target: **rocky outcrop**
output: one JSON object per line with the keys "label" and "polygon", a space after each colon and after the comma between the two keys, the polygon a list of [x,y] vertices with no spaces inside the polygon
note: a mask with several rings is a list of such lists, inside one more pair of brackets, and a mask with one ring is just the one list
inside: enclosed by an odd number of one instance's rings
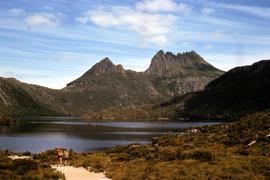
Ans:
{"label": "rocky outcrop", "polygon": [[[194,51],[182,53],[179,53],[176,55],[170,52],[164,53],[161,49],[152,59],[150,67],[143,73],[154,83],[157,90],[161,92],[167,96],[172,96],[184,94],[189,92],[193,92],[203,90],[206,85],[211,81],[222,74],[223,72],[217,69],[208,63],[199,55]],[[171,87],[169,88],[163,88],[165,87]]]}
{"label": "rocky outcrop", "polygon": [[89,70],[79,78],[76,80],[72,82],[67,85],[68,86],[82,85],[91,84],[91,81],[88,80],[93,80],[94,77],[100,77],[117,76],[121,76],[125,77],[126,76],[126,72],[122,66],[123,65],[117,65],[113,64],[111,60],[107,57],[96,64]]}
{"label": "rocky outcrop", "polygon": [[178,53],[177,55],[172,54],[174,53],[168,52],[164,53],[161,49],[152,59],[150,67],[145,71],[145,74],[150,75],[156,77],[163,77],[188,76],[192,76],[211,75],[212,73],[217,74],[222,74],[222,72],[214,67],[208,63],[199,55],[194,51],[182,53]]}
{"label": "rocky outcrop", "polygon": [[98,63],[96,64],[88,71],[82,76],[82,78],[86,78],[90,76],[96,76],[113,75],[119,75],[123,76],[127,75],[125,73],[124,67],[123,69],[122,65],[117,65],[113,64],[111,60],[110,59],[106,57],[106,58],[102,60]]}

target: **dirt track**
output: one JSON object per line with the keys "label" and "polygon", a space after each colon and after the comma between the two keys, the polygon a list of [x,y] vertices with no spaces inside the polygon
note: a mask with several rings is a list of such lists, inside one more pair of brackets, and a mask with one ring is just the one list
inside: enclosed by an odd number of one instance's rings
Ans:
{"label": "dirt track", "polygon": [[71,166],[55,166],[55,165],[51,167],[53,168],[60,172],[64,173],[66,180],[111,180],[105,176],[104,173],[95,173],[87,171],[86,169],[82,167],[78,168]]}

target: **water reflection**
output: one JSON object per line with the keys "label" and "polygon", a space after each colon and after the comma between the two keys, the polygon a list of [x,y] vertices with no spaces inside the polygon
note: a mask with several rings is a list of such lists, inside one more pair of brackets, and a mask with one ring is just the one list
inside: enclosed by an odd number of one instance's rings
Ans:
{"label": "water reflection", "polygon": [[48,149],[51,149],[58,146],[70,148],[76,151],[88,151],[102,149],[117,145],[121,145],[133,143],[148,143],[153,137],[168,134],[173,134],[178,132],[183,128],[213,124],[216,123],[202,122],[88,122],[82,119],[76,118],[62,118],[30,118],[25,120],[18,126],[0,131],[0,149],[8,149],[14,151],[26,151],[37,152]]}

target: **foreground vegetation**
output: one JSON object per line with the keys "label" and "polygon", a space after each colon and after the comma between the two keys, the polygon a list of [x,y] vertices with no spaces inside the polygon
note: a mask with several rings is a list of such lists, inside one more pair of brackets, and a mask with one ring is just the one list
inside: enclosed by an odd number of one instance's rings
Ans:
{"label": "foreground vegetation", "polygon": [[91,167],[93,171],[105,171],[107,176],[113,179],[269,179],[270,175],[270,111],[266,111],[247,116],[236,122],[200,128],[197,128],[197,132],[186,130],[181,134],[170,136],[165,136],[153,139],[153,143],[148,145],[138,145],[120,146],[101,152],[76,154],[72,153],[72,164],[76,166],[83,166],[87,168]]}
{"label": "foreground vegetation", "polygon": [[[64,180],[65,178],[63,175],[51,169],[49,164],[45,162],[42,162],[38,159],[32,159],[34,160],[28,159],[21,159],[11,160],[8,156],[13,154],[7,151],[0,151],[0,179],[7,180],[11,179],[18,180],[37,180],[50,179],[54,179],[56,180],[60,179]],[[21,154],[24,155],[30,155],[30,153],[24,153],[26,154]]]}
{"label": "foreground vegetation", "polygon": [[[247,179],[268,179],[270,175],[270,110],[264,112],[256,113],[243,118],[236,122],[206,127],[196,128],[196,130],[187,129],[177,135],[154,138],[152,144],[144,145],[135,144],[126,146],[120,146],[100,152],[84,153],[79,154],[72,151],[70,153],[70,159],[71,165],[84,167],[98,172],[105,171],[107,176],[113,179]],[[42,172],[39,177],[49,176],[41,174],[54,173],[51,169],[47,169],[48,165],[57,163],[57,158],[54,150],[50,150],[33,156],[34,162],[38,162],[41,170],[32,172],[30,174],[38,172]]]}
{"label": "foreground vegetation", "polygon": [[[145,179],[230,179],[269,179],[270,175],[270,109],[269,111],[259,112],[245,117],[235,122],[192,129],[187,129],[176,135],[157,137],[152,140],[152,144],[144,145],[134,144],[125,146],[121,146],[98,152],[80,153],[70,152],[70,164],[74,166],[82,166],[89,170],[98,172],[105,171],[106,175],[114,180]],[[9,152],[0,152],[0,179],[54,179],[63,178],[61,174],[54,172],[49,166],[57,163],[57,157],[54,150],[49,150],[45,152],[33,155],[33,160],[19,160],[11,161],[7,156]]]}

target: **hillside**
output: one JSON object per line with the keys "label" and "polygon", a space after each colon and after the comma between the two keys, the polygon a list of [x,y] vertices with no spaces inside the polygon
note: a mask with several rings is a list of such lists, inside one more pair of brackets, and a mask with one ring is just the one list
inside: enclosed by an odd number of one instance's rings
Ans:
{"label": "hillside", "polygon": [[124,112],[135,119],[143,119],[142,114],[146,117],[164,117],[174,119],[181,119],[183,118],[199,120],[198,119],[204,120],[209,119],[234,120],[247,114],[263,110],[270,107],[270,60],[263,60],[249,66],[237,67],[225,73],[218,78],[209,83],[204,90],[197,92],[193,92],[167,99],[159,103],[154,103],[145,107],[145,111],[140,113],[134,114],[135,111],[130,108],[126,108],[121,111],[112,108],[102,112],[105,116],[114,117],[121,117],[121,112]]}
{"label": "hillside", "polygon": [[263,110],[270,107],[270,60],[263,60],[248,66],[234,68],[215,80],[211,82],[207,85],[205,90],[198,93],[192,98],[186,102],[185,109],[187,111],[194,114],[206,114],[206,112],[209,116],[213,116],[222,115],[220,116],[243,115],[247,113]]}
{"label": "hillside", "polygon": [[193,51],[175,55],[169,52],[165,53],[160,50],[152,59],[150,67],[144,72],[137,72],[129,70],[125,70],[121,65],[116,65],[108,58],[103,59],[79,78],[68,84],[66,88],[59,90],[54,90],[40,86],[23,83],[13,79],[1,78],[0,95],[0,111],[10,115],[75,115],[79,116],[113,107],[120,108],[128,106],[148,104],[159,102],[165,99],[173,96],[201,90],[212,80],[220,76],[223,72],[215,68],[206,62],[203,58]]}
{"label": "hillside", "polygon": [[182,96],[175,97],[167,101],[161,102],[160,107],[167,108],[178,107],[175,113],[175,117],[214,118],[232,119],[240,117],[246,114],[262,110],[270,107],[270,60],[263,60],[252,64],[254,65],[239,67],[235,68],[223,74],[223,75],[209,83],[203,91],[192,93]]}
{"label": "hillside", "polygon": [[[41,94],[45,91],[51,92],[53,90],[51,90],[41,87],[33,85],[29,85],[12,78],[0,78],[0,110],[3,115],[19,116],[22,115],[40,115],[53,114],[57,114],[57,112],[53,110],[48,107],[48,104],[46,104],[47,100],[41,99]],[[44,98],[48,95],[43,94]]]}

